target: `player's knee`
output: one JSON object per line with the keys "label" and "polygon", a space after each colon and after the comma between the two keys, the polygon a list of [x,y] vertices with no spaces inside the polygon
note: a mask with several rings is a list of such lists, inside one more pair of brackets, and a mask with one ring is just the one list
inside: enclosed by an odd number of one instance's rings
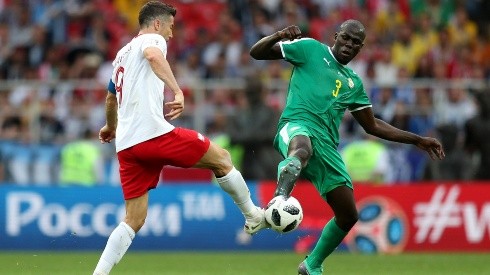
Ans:
{"label": "player's knee", "polygon": [[313,151],[310,139],[306,136],[299,135],[301,136],[296,136],[292,141],[289,146],[289,155],[293,155],[297,157],[301,162],[304,168],[311,156]]}
{"label": "player's knee", "polygon": [[358,212],[357,211],[353,211],[349,216],[347,221],[347,225],[349,228],[349,230],[356,224],[359,218],[358,216]]}
{"label": "player's knee", "polygon": [[221,149],[218,151],[218,155],[216,165],[213,171],[217,177],[222,176],[223,176],[227,174],[232,170],[233,166],[234,166],[232,162],[230,153],[225,149]]}
{"label": "player's knee", "polygon": [[347,231],[348,231],[357,223],[358,219],[358,212],[356,211],[351,211],[341,214],[343,215],[336,216],[336,220],[337,224],[342,230]]}
{"label": "player's knee", "polygon": [[295,156],[298,157],[301,162],[303,167],[306,166],[306,165],[312,154],[312,152],[310,148],[304,147],[299,147],[295,152]]}

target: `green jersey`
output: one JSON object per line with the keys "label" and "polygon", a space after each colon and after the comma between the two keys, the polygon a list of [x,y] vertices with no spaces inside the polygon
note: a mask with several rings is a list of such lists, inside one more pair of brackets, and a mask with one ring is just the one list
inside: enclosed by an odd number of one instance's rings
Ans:
{"label": "green jersey", "polygon": [[325,135],[336,147],[339,142],[339,135],[338,130],[346,109],[351,112],[372,106],[364,89],[361,78],[351,69],[337,62],[328,46],[316,40],[309,38],[305,38],[297,40],[279,43],[285,60],[294,65],[289,85],[286,105],[279,121],[278,129],[282,128],[287,122],[300,122],[309,128],[312,134]]}
{"label": "green jersey", "polygon": [[296,135],[304,135],[310,137],[313,149],[313,153],[306,166],[302,171],[302,175],[313,183],[321,195],[326,199],[326,194],[338,186],[345,185],[353,188],[351,179],[347,172],[345,165],[337,149],[339,141],[339,134],[338,130],[346,109],[352,112],[372,106],[365,91],[360,77],[347,67],[337,62],[328,46],[313,39],[305,38],[287,42],[281,42],[280,46],[285,60],[293,64],[294,68],[290,80],[285,108],[279,121],[278,132],[274,141],[274,147],[286,158],[288,151],[289,143]]}

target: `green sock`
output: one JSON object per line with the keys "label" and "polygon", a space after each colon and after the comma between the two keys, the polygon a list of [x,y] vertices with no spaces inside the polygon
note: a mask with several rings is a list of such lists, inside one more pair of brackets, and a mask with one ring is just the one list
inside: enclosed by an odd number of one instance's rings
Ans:
{"label": "green sock", "polygon": [[309,267],[314,268],[320,267],[324,261],[337,247],[348,233],[339,228],[335,221],[335,218],[332,218],[326,225],[322,231],[321,235],[314,248],[311,252],[306,260]]}

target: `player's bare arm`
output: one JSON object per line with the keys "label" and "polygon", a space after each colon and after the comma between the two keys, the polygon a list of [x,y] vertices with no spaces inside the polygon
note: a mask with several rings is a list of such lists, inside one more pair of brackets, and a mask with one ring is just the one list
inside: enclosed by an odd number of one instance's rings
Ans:
{"label": "player's bare arm", "polygon": [[285,29],[278,31],[271,35],[264,37],[251,47],[250,54],[254,59],[261,60],[268,60],[281,59],[283,58],[280,47],[277,43],[283,39],[287,39],[292,40],[299,38],[302,36],[301,32],[298,26],[293,25],[285,28]]}
{"label": "player's bare arm", "polygon": [[106,123],[99,132],[99,140],[103,143],[110,143],[115,137],[117,125],[117,99],[115,94],[108,92],[106,98],[105,108],[106,110]]}
{"label": "player's bare arm", "polygon": [[164,56],[162,52],[158,48],[154,47],[149,47],[144,50],[144,55],[150,64],[153,71],[174,93],[174,100],[165,104],[167,106],[171,108],[170,112],[168,114],[164,115],[171,120],[178,118],[181,114],[184,108],[184,96],[182,91],[179,86],[171,69],[170,65]]}
{"label": "player's bare arm", "polygon": [[416,145],[419,148],[427,152],[432,159],[440,159],[444,158],[445,154],[442,146],[437,139],[429,137],[422,137],[413,133],[401,130],[389,124],[382,120],[375,118],[372,111],[372,108],[366,108],[351,113],[354,117],[367,133],[383,139],[396,142]]}

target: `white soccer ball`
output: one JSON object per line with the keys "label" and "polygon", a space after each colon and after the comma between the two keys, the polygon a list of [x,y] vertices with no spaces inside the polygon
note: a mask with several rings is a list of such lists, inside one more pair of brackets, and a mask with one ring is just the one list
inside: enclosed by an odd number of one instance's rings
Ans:
{"label": "white soccer ball", "polygon": [[280,233],[285,233],[290,232],[296,229],[300,224],[303,218],[303,211],[301,205],[297,199],[291,196],[287,199],[283,196],[276,196],[269,202],[267,207],[265,211],[265,215],[267,222],[271,225],[271,229],[272,229]]}

